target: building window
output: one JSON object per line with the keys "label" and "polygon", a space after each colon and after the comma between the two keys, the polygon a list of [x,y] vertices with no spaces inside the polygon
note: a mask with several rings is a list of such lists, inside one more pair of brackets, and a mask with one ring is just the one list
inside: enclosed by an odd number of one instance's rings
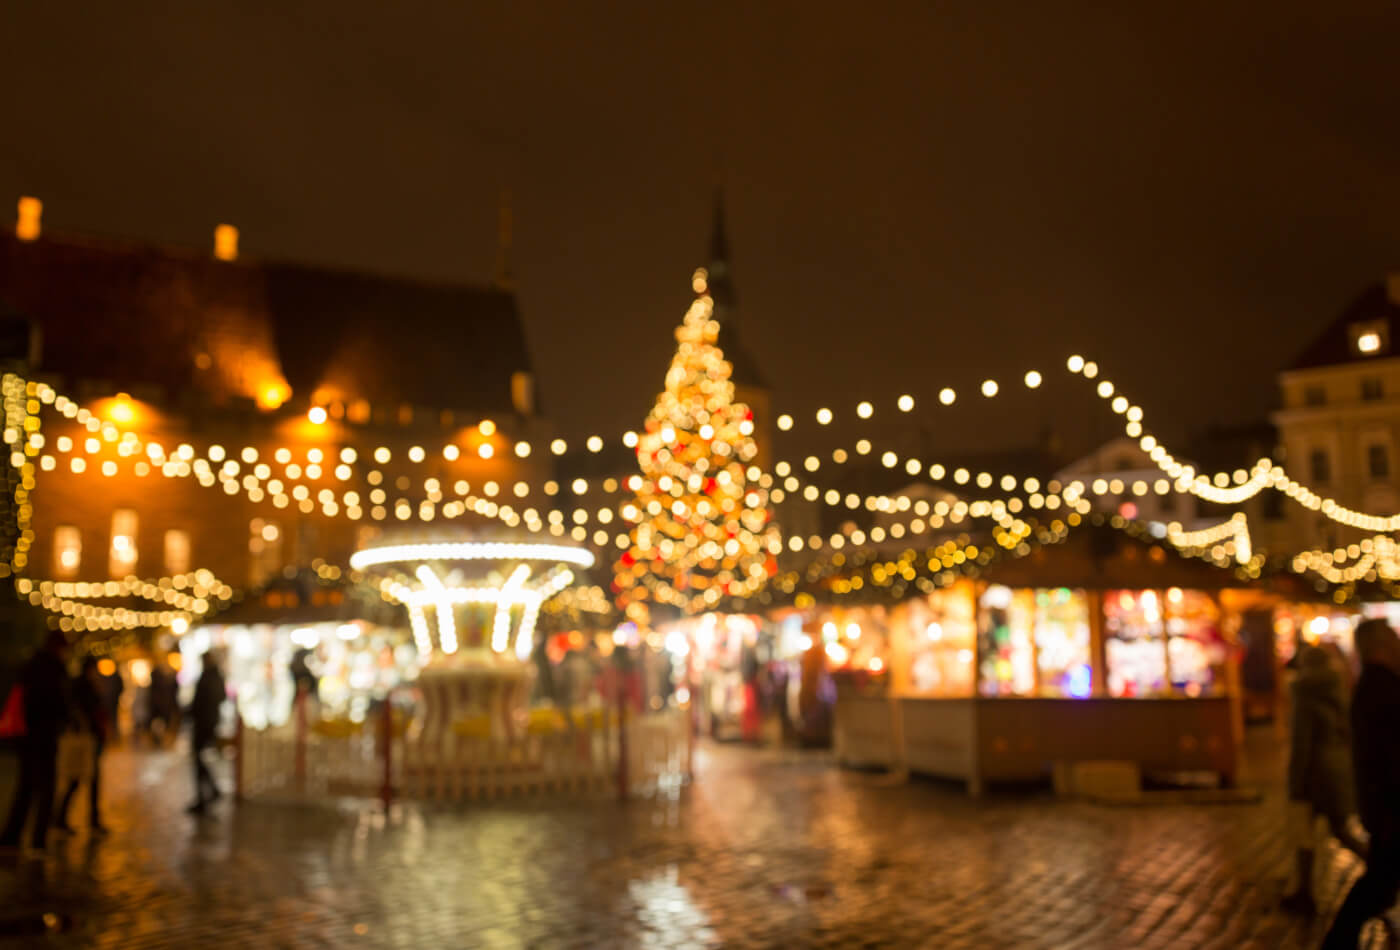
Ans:
{"label": "building window", "polygon": [[1361,395],[1363,400],[1370,401],[1379,400],[1383,398],[1383,387],[1381,379],[1370,377],[1361,379]]}
{"label": "building window", "polygon": [[81,564],[82,540],[80,528],[70,525],[60,525],[55,528],[54,539],[54,569],[57,576],[63,578],[72,578],[78,574]]}
{"label": "building window", "polygon": [[280,569],[282,560],[283,533],[278,523],[254,517],[249,524],[250,583],[254,586],[260,586],[268,580]]}
{"label": "building window", "polygon": [[1307,406],[1320,406],[1325,404],[1326,400],[1325,389],[1321,386],[1307,386],[1304,391],[1304,401]]}
{"label": "building window", "polygon": [[1367,464],[1370,477],[1374,479],[1388,479],[1390,474],[1389,467],[1388,449],[1385,445],[1373,444],[1367,448]]}
{"label": "building window", "polygon": [[164,556],[166,572],[170,574],[182,574],[190,571],[191,555],[191,546],[189,534],[183,530],[173,529],[166,531],[164,539]]}
{"label": "building window", "polygon": [[1389,328],[1386,320],[1377,320],[1353,324],[1349,329],[1353,354],[1362,357],[1371,357],[1383,354],[1389,350]]}
{"label": "building window", "polygon": [[1322,449],[1317,449],[1309,453],[1311,480],[1317,484],[1324,485],[1330,483],[1330,457],[1327,451]]}
{"label": "building window", "polygon": [[109,554],[109,573],[114,578],[123,578],[134,573],[138,559],[137,539],[138,527],[138,517],[136,511],[129,509],[118,509],[113,512],[111,526],[111,538]]}

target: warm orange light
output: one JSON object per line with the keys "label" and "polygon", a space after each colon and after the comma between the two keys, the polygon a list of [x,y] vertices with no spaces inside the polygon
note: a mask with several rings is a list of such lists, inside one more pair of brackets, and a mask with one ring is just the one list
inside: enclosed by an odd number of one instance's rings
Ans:
{"label": "warm orange light", "polygon": [[32,241],[38,239],[41,229],[42,202],[37,198],[26,196],[20,198],[18,202],[18,217],[16,227],[16,236],[22,241]]}
{"label": "warm orange light", "polygon": [[182,667],[183,659],[181,654],[177,652],[172,652],[167,655],[167,663],[173,671],[180,671]]}
{"label": "warm orange light", "polygon": [[105,677],[109,677],[115,674],[116,670],[116,664],[111,658],[104,658],[98,662],[97,667],[99,673]]}
{"label": "warm orange light", "polygon": [[124,393],[119,393],[109,406],[108,415],[113,422],[124,425],[129,425],[135,420],[136,414],[135,409],[129,396]]}
{"label": "warm orange light", "polygon": [[313,424],[320,425],[324,424],[327,420],[328,416],[326,409],[319,406],[311,408],[308,414],[308,418]]}
{"label": "warm orange light", "polygon": [[239,233],[236,227],[226,224],[220,224],[215,228],[214,237],[215,246],[214,251],[215,257],[224,261],[232,261],[238,258],[238,245]]}
{"label": "warm orange light", "polygon": [[291,390],[285,383],[275,382],[264,385],[258,392],[257,399],[258,406],[265,410],[273,410],[279,408],[291,394]]}

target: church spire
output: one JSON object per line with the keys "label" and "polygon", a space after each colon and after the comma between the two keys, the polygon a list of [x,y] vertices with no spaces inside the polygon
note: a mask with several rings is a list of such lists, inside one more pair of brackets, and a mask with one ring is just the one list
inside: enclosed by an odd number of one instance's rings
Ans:
{"label": "church spire", "polygon": [[715,196],[708,273],[708,289],[715,306],[716,316],[722,323],[727,319],[732,322],[736,317],[737,300],[729,274],[729,251],[723,190],[717,188]]}

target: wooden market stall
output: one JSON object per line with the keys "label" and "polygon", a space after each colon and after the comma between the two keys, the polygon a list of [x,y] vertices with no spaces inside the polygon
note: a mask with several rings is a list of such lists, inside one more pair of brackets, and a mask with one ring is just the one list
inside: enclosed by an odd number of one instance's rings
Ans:
{"label": "wooden market stall", "polygon": [[1243,726],[1238,638],[1243,612],[1258,607],[1249,583],[1230,571],[1182,555],[1140,532],[1133,534],[1105,525],[1085,524],[1057,543],[1041,544],[1020,557],[1004,556],[943,587],[889,608],[854,608],[840,621],[850,626],[861,609],[880,631],[860,631],[868,649],[880,649],[886,659],[861,661],[862,676],[847,679],[837,701],[834,743],[838,761],[848,765],[889,767],[966,781],[970,794],[979,794],[985,782],[1041,779],[1080,762],[1128,763],[1142,774],[1214,772],[1225,785],[1234,781]]}

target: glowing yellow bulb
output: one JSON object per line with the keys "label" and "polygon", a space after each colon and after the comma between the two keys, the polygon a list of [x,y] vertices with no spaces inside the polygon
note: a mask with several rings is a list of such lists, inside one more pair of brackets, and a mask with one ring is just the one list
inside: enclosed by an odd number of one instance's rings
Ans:
{"label": "glowing yellow bulb", "polygon": [[483,459],[490,459],[494,453],[494,449],[490,443],[483,442],[477,449],[478,456]]}
{"label": "glowing yellow bulb", "polygon": [[517,457],[521,458],[525,458],[529,456],[531,452],[531,444],[525,441],[515,443],[514,450]]}
{"label": "glowing yellow bulb", "polygon": [[860,418],[867,419],[873,415],[873,405],[867,401],[862,401],[857,407],[857,413]]}
{"label": "glowing yellow bulb", "polygon": [[1042,380],[1042,376],[1037,370],[1031,370],[1026,373],[1024,379],[1025,385],[1029,388],[1034,389],[1040,387]]}
{"label": "glowing yellow bulb", "polygon": [[956,398],[956,392],[951,388],[944,387],[939,394],[939,400],[944,406],[953,404]]}
{"label": "glowing yellow bulb", "polygon": [[443,449],[443,455],[446,460],[450,461],[454,461],[458,459],[460,455],[460,451],[457,445],[448,443]]}
{"label": "glowing yellow bulb", "polygon": [[989,398],[994,397],[997,393],[999,388],[996,380],[988,379],[983,382],[981,386],[981,391],[984,396]]}
{"label": "glowing yellow bulb", "polygon": [[492,435],[496,432],[496,425],[491,419],[483,419],[478,425],[478,431],[484,436],[488,437]]}
{"label": "glowing yellow bulb", "polygon": [[590,452],[595,453],[599,452],[603,447],[603,440],[598,436],[594,435],[589,437],[586,443],[586,447]]}
{"label": "glowing yellow bulb", "polygon": [[1070,372],[1075,373],[1082,371],[1085,365],[1085,361],[1083,357],[1079,355],[1073,355],[1068,358],[1066,365]]}
{"label": "glowing yellow bulb", "polygon": [[830,423],[833,418],[833,414],[831,410],[827,408],[820,408],[816,414],[816,418],[819,424],[825,425]]}
{"label": "glowing yellow bulb", "polygon": [[914,408],[915,402],[914,398],[910,395],[905,394],[900,396],[897,401],[898,409],[903,412],[909,412]]}
{"label": "glowing yellow bulb", "polygon": [[408,457],[412,462],[417,463],[422,462],[425,457],[425,450],[420,446],[414,446],[409,449]]}
{"label": "glowing yellow bulb", "polygon": [[567,450],[567,443],[562,439],[556,439],[551,442],[550,448],[552,453],[556,455],[563,455]]}
{"label": "glowing yellow bulb", "polygon": [[323,424],[327,421],[328,417],[326,409],[319,406],[311,408],[308,413],[308,419],[314,424],[319,425]]}
{"label": "glowing yellow bulb", "polygon": [[777,418],[776,422],[777,428],[783,431],[787,431],[792,428],[794,421],[791,415],[783,414]]}
{"label": "glowing yellow bulb", "polygon": [[622,440],[625,446],[630,448],[634,448],[638,445],[639,439],[638,434],[634,431],[629,430],[623,434]]}

